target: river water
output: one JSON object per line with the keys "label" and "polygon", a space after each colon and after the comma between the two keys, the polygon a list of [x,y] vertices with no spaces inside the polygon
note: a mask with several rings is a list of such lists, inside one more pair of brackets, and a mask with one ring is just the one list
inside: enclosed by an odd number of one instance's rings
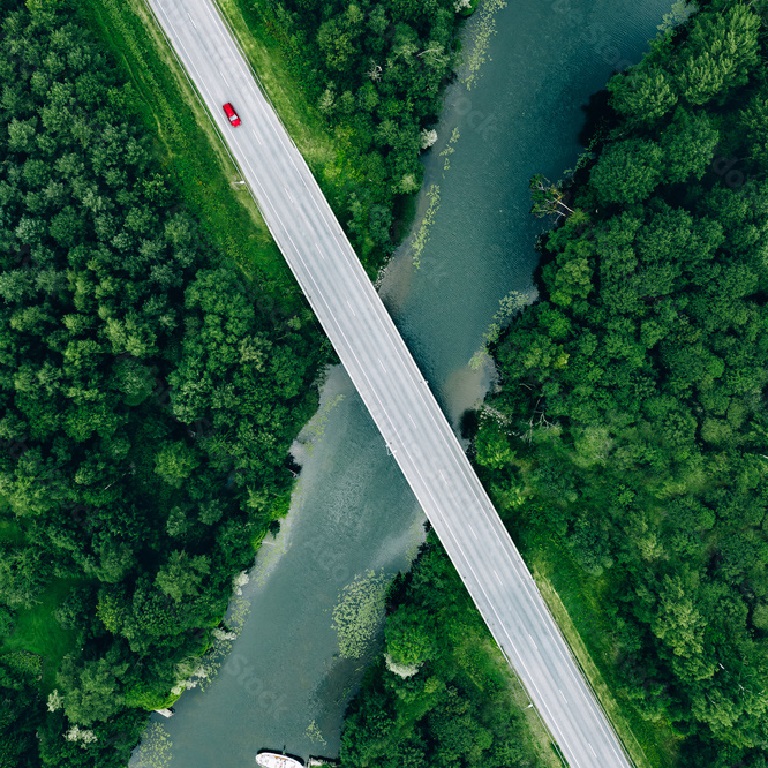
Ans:
{"label": "river water", "polygon": [[[492,9],[500,0],[481,0],[481,9],[470,19],[464,34],[465,67],[447,93],[436,144],[425,157],[425,180],[414,230],[383,275],[380,292],[429,383],[454,426],[464,410],[478,402],[490,382],[490,368],[477,354],[505,296],[514,291],[533,297],[534,241],[544,224],[529,217],[528,178],[540,171],[556,181],[577,159],[584,104],[616,69],[638,60],[671,0],[509,0],[509,6]],[[291,754],[337,756],[344,708],[377,646],[375,629],[384,582],[399,570],[407,568],[423,535],[423,514],[343,370],[331,369],[323,389],[320,411],[294,448],[303,467],[289,514],[276,538],[264,543],[248,582],[233,603],[232,625],[243,624],[238,638],[195,679],[201,684],[180,697],[171,720],[154,715],[148,745],[131,759],[132,768],[246,768],[260,748],[285,749]],[[334,607],[357,606],[357,619],[340,636],[334,625]],[[206,678],[212,665],[220,670]]]}

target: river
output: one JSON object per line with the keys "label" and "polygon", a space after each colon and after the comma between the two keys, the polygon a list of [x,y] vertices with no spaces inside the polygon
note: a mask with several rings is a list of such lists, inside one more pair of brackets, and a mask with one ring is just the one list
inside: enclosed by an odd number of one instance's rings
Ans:
{"label": "river", "polygon": [[[425,156],[425,179],[413,232],[383,274],[380,292],[431,387],[455,426],[462,412],[480,401],[492,374],[479,352],[504,297],[514,291],[533,297],[534,241],[544,224],[529,216],[528,178],[540,171],[555,181],[577,160],[584,105],[616,68],[638,60],[671,0],[510,0],[506,8],[497,0],[484,0],[464,31],[465,64],[456,82],[449,87],[435,145]],[[243,768],[254,765],[254,754],[261,748],[283,749],[306,758],[309,754],[337,756],[344,708],[372,654],[377,652],[376,628],[384,585],[394,573],[407,568],[423,536],[423,514],[343,370],[331,369],[323,387],[320,410],[297,442],[295,453],[303,467],[288,516],[276,538],[265,541],[249,579],[233,602],[231,623],[243,625],[237,639],[221,643],[226,652],[203,667],[198,686],[180,697],[171,720],[154,715],[147,747],[133,755],[131,768]],[[357,621],[343,623],[344,657],[334,619],[335,607],[357,607]]]}

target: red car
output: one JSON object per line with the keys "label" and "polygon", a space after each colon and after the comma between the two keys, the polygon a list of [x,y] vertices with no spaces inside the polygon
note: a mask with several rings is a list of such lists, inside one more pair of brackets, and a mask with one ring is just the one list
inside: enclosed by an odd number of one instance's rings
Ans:
{"label": "red car", "polygon": [[223,106],[224,111],[230,123],[233,127],[237,127],[241,125],[241,120],[239,116],[231,103],[225,103]]}

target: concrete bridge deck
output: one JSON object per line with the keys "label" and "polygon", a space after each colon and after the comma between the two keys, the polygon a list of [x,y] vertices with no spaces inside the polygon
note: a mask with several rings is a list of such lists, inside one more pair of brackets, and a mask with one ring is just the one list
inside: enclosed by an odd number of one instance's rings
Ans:
{"label": "concrete bridge deck", "polygon": [[[349,243],[309,169],[259,87],[234,38],[211,0],[149,0],[149,5],[216,122],[257,201],[268,226],[396,460],[437,533],[500,648],[517,673],[566,759],[572,767],[629,768],[630,762],[554,622],[528,570],[469,463],[459,443]],[[233,102],[242,119],[241,127],[231,128],[221,108],[225,102]]]}

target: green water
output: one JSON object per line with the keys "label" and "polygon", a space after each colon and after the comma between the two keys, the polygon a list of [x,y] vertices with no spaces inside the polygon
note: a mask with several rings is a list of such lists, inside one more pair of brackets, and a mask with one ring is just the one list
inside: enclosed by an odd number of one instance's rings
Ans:
{"label": "green water", "polygon": [[[543,225],[529,216],[528,179],[538,171],[556,179],[576,161],[584,102],[603,85],[614,68],[637,60],[671,0],[512,0],[495,15],[496,33],[490,36],[487,57],[470,90],[465,83],[468,69],[448,91],[438,141],[425,158],[425,183],[415,229],[431,204],[426,190],[439,188],[439,204],[416,270],[412,246],[406,241],[383,276],[381,293],[416,359],[454,425],[462,411],[477,402],[489,380],[488,369],[468,367],[503,297],[513,290],[533,296],[534,240]],[[147,751],[135,755],[131,766],[168,765],[178,768],[237,768],[254,765],[254,753],[265,747],[303,755],[337,755],[344,707],[365,666],[366,659],[341,657],[332,613],[344,588],[367,573],[390,575],[407,566],[423,534],[421,512],[344,373],[337,369],[328,376],[320,413],[295,450],[303,468],[289,516],[277,538],[265,544],[238,604],[249,611],[240,635],[205,690],[192,689],[177,702],[173,719],[152,718],[166,733],[154,741],[157,760]],[[477,13],[466,28],[464,51],[470,56],[474,41],[487,30],[488,19]],[[368,622],[356,629],[358,639],[372,628]]]}

